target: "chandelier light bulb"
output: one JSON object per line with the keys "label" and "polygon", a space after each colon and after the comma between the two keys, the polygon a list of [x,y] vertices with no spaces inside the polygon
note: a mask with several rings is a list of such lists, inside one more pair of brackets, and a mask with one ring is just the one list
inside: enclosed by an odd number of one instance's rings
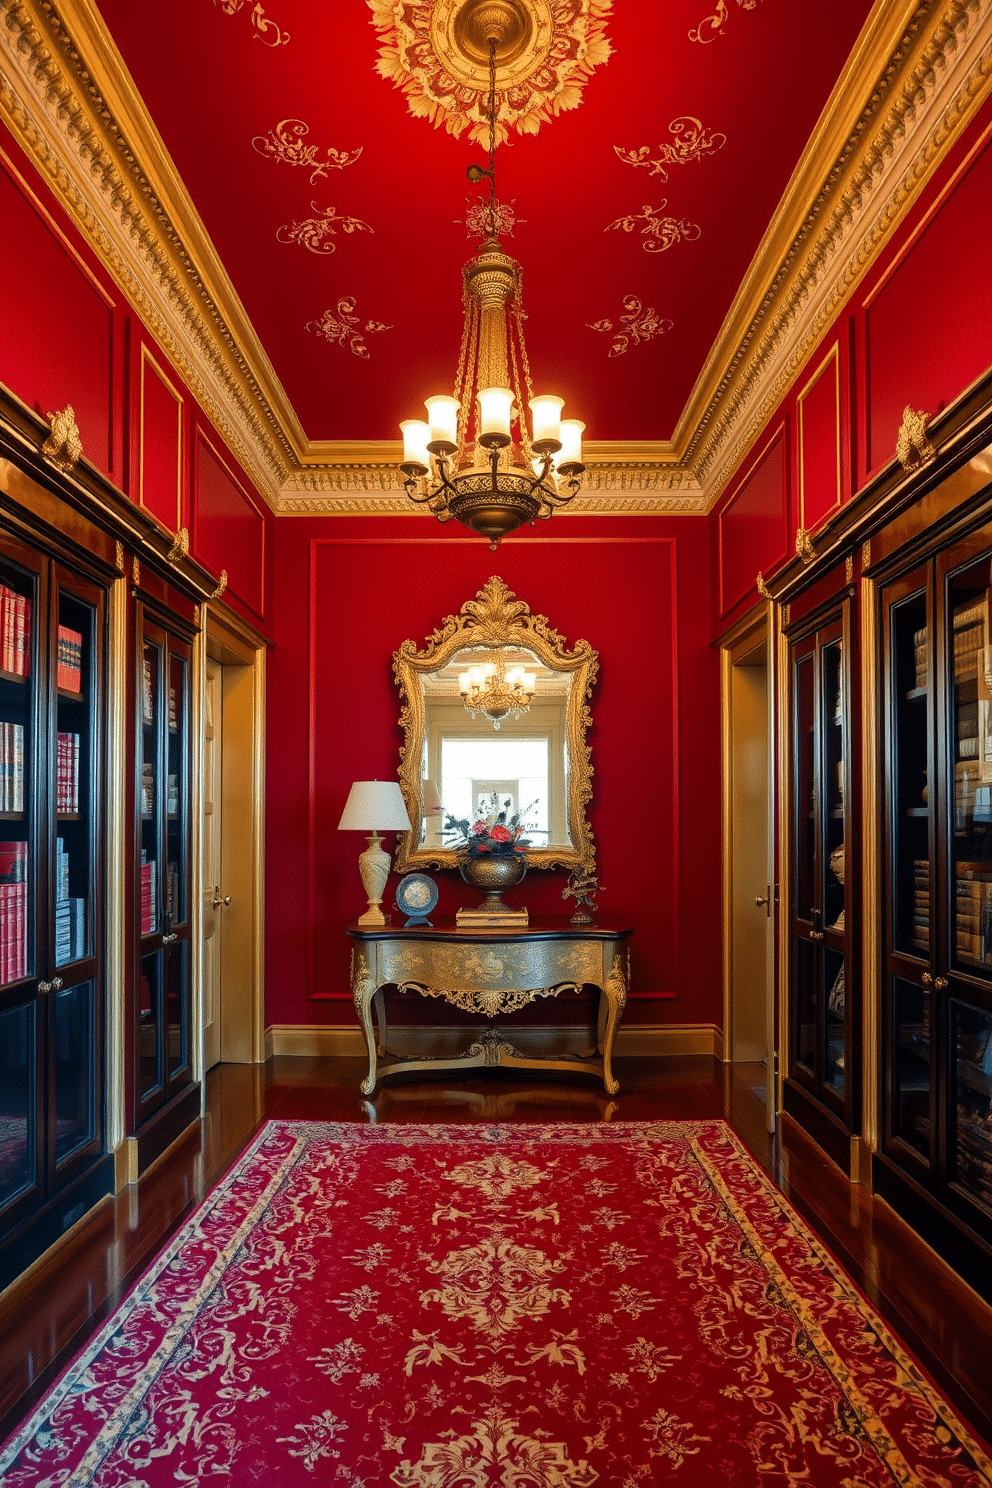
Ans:
{"label": "chandelier light bulb", "polygon": [[540,395],[530,399],[529,406],[531,411],[533,432],[532,443],[534,449],[540,453],[554,453],[560,444],[560,433],[561,413],[564,403],[563,399],[553,395]]}
{"label": "chandelier light bulb", "polygon": [[425,400],[425,406],[428,412],[431,444],[438,446],[437,453],[453,453],[458,446],[458,425],[459,403],[453,396],[437,395]]}
{"label": "chandelier light bulb", "polygon": [[567,471],[571,469],[583,470],[582,459],[582,435],[585,429],[585,423],[577,419],[563,419],[560,426],[561,449],[556,462],[557,469]]}
{"label": "chandelier light bulb", "polygon": [[416,419],[402,421],[400,427],[403,438],[403,460],[402,467],[405,473],[426,474],[430,465],[430,458],[427,446],[431,435],[429,427],[425,421]]}
{"label": "chandelier light bulb", "polygon": [[498,447],[508,445],[511,439],[510,424],[514,394],[512,390],[504,387],[492,387],[479,390],[478,396],[480,415],[479,442],[486,447]]}

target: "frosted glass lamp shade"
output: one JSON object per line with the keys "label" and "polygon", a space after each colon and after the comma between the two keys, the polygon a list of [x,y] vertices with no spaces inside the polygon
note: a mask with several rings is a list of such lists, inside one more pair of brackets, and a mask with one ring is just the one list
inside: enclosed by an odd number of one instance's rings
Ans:
{"label": "frosted glass lamp shade", "polygon": [[561,398],[549,395],[541,395],[531,399],[529,405],[532,416],[532,443],[535,449],[541,453],[554,451],[560,443],[560,432],[561,412],[564,402]]}
{"label": "frosted glass lamp shade", "polygon": [[370,832],[410,830],[411,824],[398,782],[380,781],[363,781],[353,783],[339,823],[339,830],[356,830]]}
{"label": "frosted glass lamp shade", "polygon": [[457,434],[459,403],[454,397],[438,395],[425,400],[428,416],[431,443],[445,447],[445,451],[454,451],[457,447],[458,438]]}
{"label": "frosted glass lamp shade", "polygon": [[418,471],[413,473],[426,473],[429,468],[430,460],[427,445],[430,438],[430,429],[424,420],[409,419],[401,422],[400,427],[403,438],[403,467],[418,467]]}
{"label": "frosted glass lamp shade", "polygon": [[480,390],[478,396],[480,413],[479,436],[481,444],[493,447],[499,447],[510,443],[510,421],[514,395],[511,389],[499,387],[493,387]]}
{"label": "frosted glass lamp shade", "polygon": [[582,466],[582,435],[585,429],[585,423],[576,419],[566,419],[561,421],[560,427],[561,449],[556,462],[558,469],[563,469],[567,471],[569,467]]}

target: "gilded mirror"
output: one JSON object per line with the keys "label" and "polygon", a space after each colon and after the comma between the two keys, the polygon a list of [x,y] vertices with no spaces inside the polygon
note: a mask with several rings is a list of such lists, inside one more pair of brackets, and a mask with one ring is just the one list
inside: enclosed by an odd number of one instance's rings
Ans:
{"label": "gilded mirror", "polygon": [[[419,650],[416,641],[406,639],[392,659],[401,699],[400,723],[405,733],[398,776],[413,828],[399,839],[395,869],[457,866],[458,821],[474,820],[485,802],[494,802],[511,817],[519,813],[531,845],[527,858],[530,867],[563,867],[595,873],[595,843],[586,816],[593,774],[586,734],[592,722],[588,702],[598,671],[598,655],[584,639],[572,648],[495,575],[455,616],[448,615]],[[482,700],[472,686],[489,688]]]}

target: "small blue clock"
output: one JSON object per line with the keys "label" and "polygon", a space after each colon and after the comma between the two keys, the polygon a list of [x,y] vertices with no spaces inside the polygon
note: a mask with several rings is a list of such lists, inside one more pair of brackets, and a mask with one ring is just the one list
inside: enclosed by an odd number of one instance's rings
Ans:
{"label": "small blue clock", "polygon": [[400,912],[409,916],[404,927],[431,925],[431,921],[427,918],[434,909],[438,901],[439,893],[437,883],[426,874],[413,872],[400,879],[396,893],[396,907]]}

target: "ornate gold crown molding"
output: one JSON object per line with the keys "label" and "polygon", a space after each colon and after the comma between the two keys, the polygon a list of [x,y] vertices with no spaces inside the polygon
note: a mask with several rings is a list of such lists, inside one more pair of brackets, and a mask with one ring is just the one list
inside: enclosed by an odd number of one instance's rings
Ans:
{"label": "ornate gold crown molding", "polygon": [[881,72],[868,103],[810,207],[735,352],[730,354],[725,332],[740,306],[734,306],[721,334],[723,353],[710,360],[724,369],[685,451],[712,506],[827,328],[868,269],[941,160],[992,89],[992,0],[923,0],[903,8],[913,12],[904,34]]}
{"label": "ornate gold crown molding", "polygon": [[[576,513],[702,511],[713,504],[841,305],[992,86],[992,0],[877,0],[855,53],[835,89],[687,403],[671,443],[605,446],[587,473]],[[0,0],[0,113],[171,359],[219,431],[276,512],[411,513],[396,476],[392,442],[309,443],[92,0],[73,0],[67,23],[51,0]]]}

